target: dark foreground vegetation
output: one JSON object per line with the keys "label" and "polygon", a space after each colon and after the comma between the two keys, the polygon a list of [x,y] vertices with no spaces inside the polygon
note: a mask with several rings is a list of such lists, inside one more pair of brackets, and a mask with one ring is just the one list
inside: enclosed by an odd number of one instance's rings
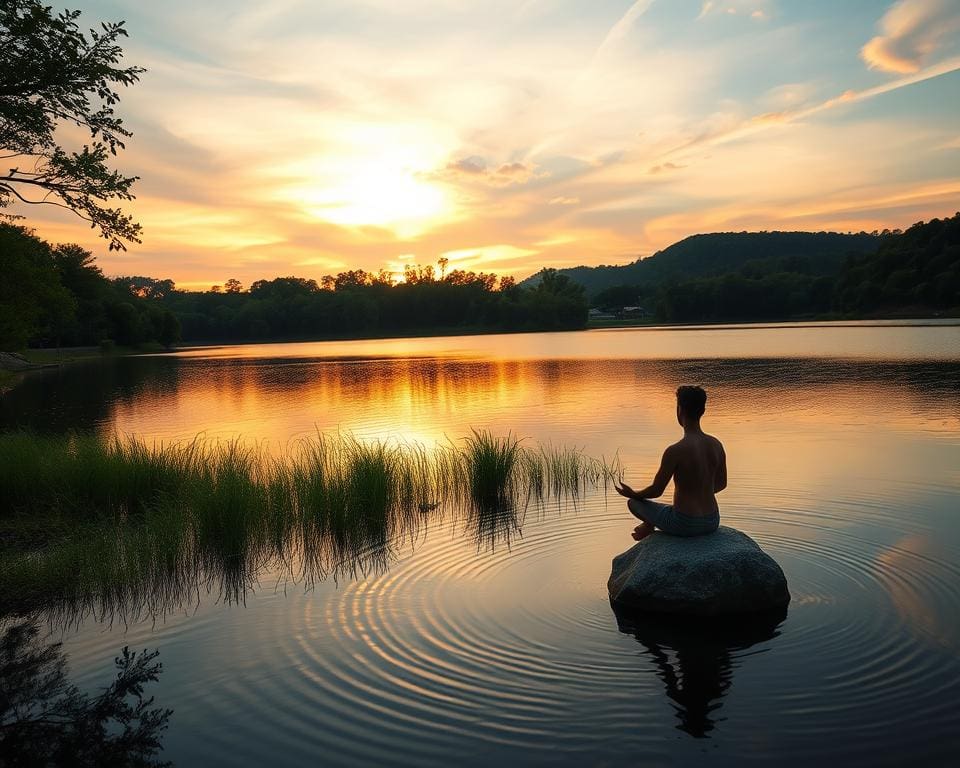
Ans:
{"label": "dark foreground vegetation", "polygon": [[647,259],[622,267],[579,268],[560,271],[591,289],[591,306],[617,316],[625,306],[641,307],[643,318],[664,322],[708,322],[832,318],[951,315],[960,314],[960,213],[953,217],[916,224],[903,232],[851,235],[824,233],[731,233],[693,236]]}
{"label": "dark foreground vegetation", "polygon": [[84,693],[67,677],[67,661],[60,644],[42,640],[37,622],[15,621],[0,630],[0,764],[7,766],[69,766],[79,768],[106,766],[167,766],[157,756],[161,750],[161,737],[172,714],[171,710],[153,706],[153,698],[145,696],[145,685],[157,680],[161,671],[157,651],[137,653],[125,647],[115,661],[117,675],[113,681],[94,695]]}
{"label": "dark foreground vegetation", "polygon": [[32,613],[40,609],[69,620],[85,613],[126,618],[159,613],[188,603],[200,589],[213,590],[227,601],[241,600],[266,567],[306,583],[332,576],[385,569],[397,547],[415,540],[422,526],[442,514],[459,523],[479,546],[494,546],[518,531],[528,505],[541,506],[550,500],[576,502],[587,488],[605,484],[616,473],[616,464],[592,459],[573,449],[526,445],[517,439],[477,431],[468,438],[429,449],[416,443],[362,441],[340,434],[301,441],[273,454],[259,445],[201,441],[149,445],[136,439],[106,440],[95,436],[45,437],[29,433],[0,434],[0,573],[4,584],[0,613]]}

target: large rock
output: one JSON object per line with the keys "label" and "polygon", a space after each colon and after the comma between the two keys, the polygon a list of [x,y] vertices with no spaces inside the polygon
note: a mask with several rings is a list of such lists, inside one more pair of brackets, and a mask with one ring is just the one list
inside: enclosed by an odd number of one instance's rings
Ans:
{"label": "large rock", "polygon": [[682,538],[656,532],[615,558],[608,584],[609,595],[615,606],[641,611],[709,616],[774,610],[786,606],[791,599],[781,567],[747,535],[723,525],[716,532],[705,536]]}

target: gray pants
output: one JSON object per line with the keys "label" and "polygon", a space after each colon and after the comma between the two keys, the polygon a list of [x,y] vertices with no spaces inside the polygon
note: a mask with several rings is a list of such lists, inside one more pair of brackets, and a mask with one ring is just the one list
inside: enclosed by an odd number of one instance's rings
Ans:
{"label": "gray pants", "polygon": [[719,527],[719,513],[707,516],[694,516],[678,513],[673,506],[646,499],[629,499],[627,504],[630,511],[635,517],[654,526],[667,534],[684,537],[688,537],[708,534],[714,532]]}

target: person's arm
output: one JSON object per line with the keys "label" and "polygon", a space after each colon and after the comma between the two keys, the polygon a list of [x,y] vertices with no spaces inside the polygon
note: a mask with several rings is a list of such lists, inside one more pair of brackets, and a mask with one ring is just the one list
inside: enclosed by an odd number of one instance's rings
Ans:
{"label": "person's arm", "polygon": [[662,495],[676,469],[677,460],[672,445],[664,451],[659,468],[652,483],[642,490],[635,491],[627,485],[621,482],[619,487],[615,485],[616,490],[622,495],[628,498],[643,499],[656,498]]}
{"label": "person's arm", "polygon": [[727,472],[725,452],[721,444],[719,450],[720,450],[719,461],[714,480],[714,493],[717,493],[723,490],[727,487]]}

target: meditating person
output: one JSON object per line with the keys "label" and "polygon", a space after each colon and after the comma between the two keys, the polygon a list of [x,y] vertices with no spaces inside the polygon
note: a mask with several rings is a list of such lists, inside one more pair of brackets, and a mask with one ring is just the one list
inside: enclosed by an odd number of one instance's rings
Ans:
{"label": "meditating person", "polygon": [[[652,484],[637,492],[621,481],[614,486],[618,493],[627,498],[629,511],[643,522],[634,529],[633,538],[639,541],[649,535],[657,528],[665,533],[678,536],[694,536],[712,533],[719,525],[719,512],[715,494],[727,486],[726,457],[721,441],[701,430],[700,420],[705,410],[707,394],[700,386],[682,386],[677,389],[677,419],[685,432],[682,439],[666,448]],[[672,506],[650,500],[661,496],[672,477],[675,485]]]}

